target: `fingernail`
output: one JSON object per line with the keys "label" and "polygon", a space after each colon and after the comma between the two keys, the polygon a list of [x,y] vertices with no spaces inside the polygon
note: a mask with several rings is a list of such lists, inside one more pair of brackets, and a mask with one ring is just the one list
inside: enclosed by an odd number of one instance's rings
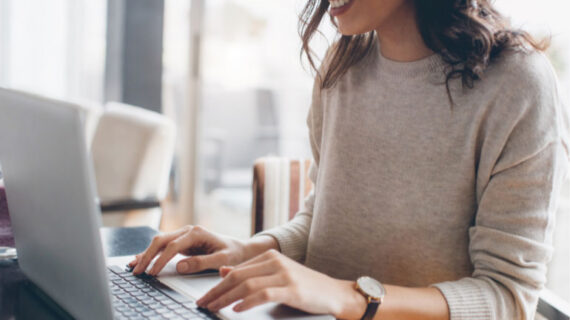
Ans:
{"label": "fingernail", "polygon": [[182,272],[193,272],[198,271],[194,269],[196,269],[197,265],[196,261],[188,261],[183,264],[184,266],[184,268]]}
{"label": "fingernail", "polygon": [[233,310],[237,312],[241,311],[242,309],[242,305],[240,304],[236,304],[238,305],[234,306]]}
{"label": "fingernail", "polygon": [[205,303],[207,300],[205,296],[202,297],[198,300],[196,301],[197,305],[199,305],[201,307],[206,307]]}

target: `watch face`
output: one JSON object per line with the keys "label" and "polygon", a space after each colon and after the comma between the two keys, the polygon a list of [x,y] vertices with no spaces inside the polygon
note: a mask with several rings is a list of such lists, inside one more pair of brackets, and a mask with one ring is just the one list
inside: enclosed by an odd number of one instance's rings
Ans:
{"label": "watch face", "polygon": [[376,280],[372,278],[365,276],[364,277],[360,277],[357,281],[358,286],[362,291],[368,295],[373,298],[378,299],[382,298],[385,294],[385,290],[383,286]]}

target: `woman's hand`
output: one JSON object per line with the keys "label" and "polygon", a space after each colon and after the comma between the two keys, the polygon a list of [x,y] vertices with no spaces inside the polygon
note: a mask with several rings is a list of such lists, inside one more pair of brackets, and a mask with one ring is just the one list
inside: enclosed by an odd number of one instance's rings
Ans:
{"label": "woman's hand", "polygon": [[235,267],[221,267],[220,272],[223,280],[196,302],[199,306],[207,308],[212,311],[217,311],[239,300],[244,300],[234,306],[233,310],[238,312],[247,310],[255,306],[269,302],[277,302],[312,313],[325,314],[332,314],[338,318],[351,318],[360,319],[366,310],[366,299],[355,290],[353,282],[338,280],[308,268],[286,257],[275,250],[270,250],[258,256]]}
{"label": "woman's hand", "polygon": [[266,236],[255,237],[247,241],[243,241],[213,233],[199,226],[187,226],[176,231],[155,236],[147,249],[136,256],[135,260],[129,263],[130,267],[134,268],[133,273],[137,275],[145,271],[154,258],[159,255],[148,274],[153,276],[157,275],[174,256],[179,253],[191,256],[178,262],[176,268],[179,273],[193,273],[209,269],[217,269],[221,266],[238,264],[254,256],[272,248],[278,248],[277,242],[272,237]]}

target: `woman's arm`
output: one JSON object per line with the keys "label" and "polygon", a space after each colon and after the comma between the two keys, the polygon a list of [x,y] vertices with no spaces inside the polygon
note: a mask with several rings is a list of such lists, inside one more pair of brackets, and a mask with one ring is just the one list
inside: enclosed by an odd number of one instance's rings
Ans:
{"label": "woman's arm", "polygon": [[435,288],[412,288],[389,285],[384,285],[387,292],[383,304],[378,311],[375,319],[406,319],[410,320],[421,319],[445,320],[449,319],[449,314],[447,302],[439,290]]}
{"label": "woman's arm", "polygon": [[[355,281],[339,280],[308,268],[296,262],[274,250],[271,250],[235,267],[221,267],[222,282],[197,301],[198,305],[217,311],[239,300],[243,300],[232,308],[236,311],[244,311],[270,301],[282,303],[308,312],[322,314],[331,314],[340,319],[361,319],[365,312],[367,306],[365,297],[355,289]],[[376,319],[449,319],[447,302],[437,288],[409,288],[386,285],[387,294],[377,313]]]}
{"label": "woman's arm", "polygon": [[[435,288],[412,288],[390,285],[383,285],[386,290],[386,294],[378,310],[374,319],[379,319],[386,320],[390,319],[425,320],[449,320],[449,314],[447,302],[439,290]],[[333,315],[339,319],[361,319],[365,312],[367,306],[367,302],[363,295],[355,290],[355,281],[350,281],[339,280],[341,289],[345,292],[346,297],[339,303],[342,307],[339,313]]]}

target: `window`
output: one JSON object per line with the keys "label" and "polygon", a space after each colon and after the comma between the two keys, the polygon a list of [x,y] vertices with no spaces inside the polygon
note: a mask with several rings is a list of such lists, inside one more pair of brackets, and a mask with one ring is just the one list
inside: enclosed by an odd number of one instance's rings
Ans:
{"label": "window", "polygon": [[105,41],[106,1],[76,0],[58,0],[48,1],[26,0],[1,0],[0,7],[0,85],[13,88],[28,90],[59,98],[86,99],[96,101],[102,101],[105,55]]}
{"label": "window", "polygon": [[[164,85],[165,107],[179,122],[188,98],[185,90],[190,51],[188,30],[192,23],[201,25],[200,71],[201,75],[197,89],[199,116],[196,198],[197,210],[192,221],[221,232],[247,238],[250,234],[250,217],[252,168],[255,158],[270,155],[298,158],[310,158],[311,154],[307,136],[306,117],[310,103],[313,78],[308,68],[304,69],[299,58],[300,41],[297,32],[297,13],[299,9],[294,3],[275,0],[209,0],[204,2],[202,22],[188,21],[191,3],[174,0],[167,0],[165,4],[165,22]],[[320,51],[324,52],[325,46],[320,46]]]}

